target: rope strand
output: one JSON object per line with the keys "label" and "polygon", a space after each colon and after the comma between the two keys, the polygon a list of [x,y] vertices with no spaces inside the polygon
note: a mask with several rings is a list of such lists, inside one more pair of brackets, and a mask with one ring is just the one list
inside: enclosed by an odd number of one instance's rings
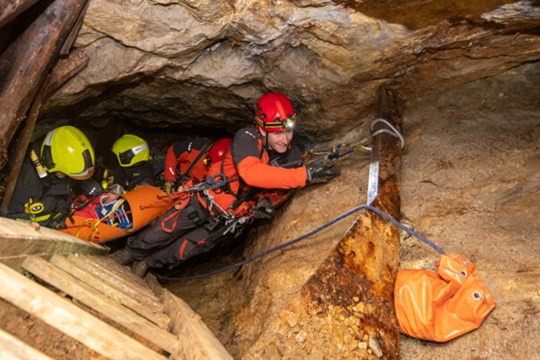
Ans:
{"label": "rope strand", "polygon": [[353,214],[361,210],[367,209],[372,211],[391,222],[395,225],[433,248],[440,254],[445,254],[442,248],[418,233],[402,224],[384,212],[370,205],[360,205],[338,216],[326,223],[309,232],[290,241],[271,248],[252,257],[247,259],[224,267],[207,273],[197,275],[182,277],[157,276],[161,280],[194,280],[208,277],[251,263],[271,253],[295,244],[314,235]]}

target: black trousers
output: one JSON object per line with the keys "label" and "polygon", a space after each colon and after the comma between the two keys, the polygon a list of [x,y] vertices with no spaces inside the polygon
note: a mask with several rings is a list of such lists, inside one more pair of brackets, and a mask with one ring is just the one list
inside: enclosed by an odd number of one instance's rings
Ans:
{"label": "black trousers", "polygon": [[[216,221],[199,201],[197,196],[191,196],[186,205],[180,212],[174,207],[155,220],[146,228],[127,239],[126,248],[137,261],[145,260],[149,267],[162,268],[179,263],[185,260],[208,251],[216,245],[218,241],[207,242],[212,229],[216,227]],[[164,231],[162,224],[166,219],[165,228],[171,232]]]}

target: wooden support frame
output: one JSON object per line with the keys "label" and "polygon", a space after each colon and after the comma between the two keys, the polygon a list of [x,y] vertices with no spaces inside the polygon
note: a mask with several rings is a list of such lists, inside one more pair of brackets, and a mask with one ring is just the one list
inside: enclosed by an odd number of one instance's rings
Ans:
{"label": "wooden support frame", "polygon": [[20,36],[2,53],[0,61],[1,66],[0,72],[4,74],[3,80],[0,86],[0,102],[3,110],[0,114],[0,169],[4,166],[7,160],[7,148],[13,137],[19,125],[25,118],[30,106],[45,80],[48,72],[57,59],[59,52],[86,4],[86,0],[54,0]]}
{"label": "wooden support frame", "polygon": [[14,19],[28,9],[40,0],[0,0],[0,9],[3,11],[0,11],[0,28],[1,28],[8,23]]}
{"label": "wooden support frame", "polygon": [[17,270],[19,269],[26,256],[39,254],[41,256],[46,256],[75,253],[82,254],[106,254],[109,249],[101,245],[79,239],[70,235],[51,229],[43,227],[36,223],[29,223],[2,217],[0,217],[0,262],[1,262]]}
{"label": "wooden support frame", "polygon": [[20,133],[16,146],[19,151],[15,151],[11,159],[11,167],[3,194],[2,201],[0,208],[6,212],[12,197],[20,171],[22,167],[28,146],[43,102],[51,96],[63,85],[70,79],[86,67],[89,61],[89,56],[82,51],[75,51],[66,58],[59,60],[47,78],[45,84],[39,93],[35,98],[30,109],[28,116]]}
{"label": "wooden support frame", "polygon": [[118,330],[89,314],[53,292],[43,287],[3,264],[0,264],[0,277],[3,287],[0,296],[25,311],[77,340],[106,357],[117,359],[125,358],[134,359],[165,359],[164,357],[136,341]]}
{"label": "wooden support frame", "polygon": [[177,335],[179,339],[179,343],[175,352],[171,354],[171,359],[194,360],[214,359],[229,360],[233,358],[202,320],[199,315],[195,313],[187,303],[160,285],[154,275],[148,274],[145,279],[149,286],[155,293],[159,295],[164,304],[164,311],[171,317],[171,325],[173,333]]}
{"label": "wooden support frame", "polygon": [[157,326],[131,310],[112,300],[95,289],[43,259],[36,256],[30,256],[23,262],[23,268],[58,289],[68,294],[75,299],[97,311],[130,330],[155,344],[171,354],[175,352],[178,338],[167,331]]}
{"label": "wooden support frame", "polygon": [[63,256],[58,256],[54,255],[50,260],[51,263],[82,281],[90,285],[97,290],[114,300],[129,308],[162,328],[167,328],[171,320],[161,312],[153,310],[148,304],[144,304],[108,283],[85,270],[80,268],[77,263],[69,260]]}

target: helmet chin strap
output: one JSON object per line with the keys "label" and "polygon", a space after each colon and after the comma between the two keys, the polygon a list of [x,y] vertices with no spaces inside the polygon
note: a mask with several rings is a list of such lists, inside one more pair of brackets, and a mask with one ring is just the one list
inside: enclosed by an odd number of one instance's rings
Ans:
{"label": "helmet chin strap", "polygon": [[265,132],[265,137],[263,141],[263,145],[268,149],[266,150],[272,150],[269,144],[268,138],[269,134],[268,132]]}
{"label": "helmet chin strap", "polygon": [[258,126],[257,129],[259,133],[262,137],[262,141],[264,148],[266,148],[268,150],[273,150],[269,147],[268,136],[268,131],[264,131],[265,135],[264,136],[261,132],[262,127]]}

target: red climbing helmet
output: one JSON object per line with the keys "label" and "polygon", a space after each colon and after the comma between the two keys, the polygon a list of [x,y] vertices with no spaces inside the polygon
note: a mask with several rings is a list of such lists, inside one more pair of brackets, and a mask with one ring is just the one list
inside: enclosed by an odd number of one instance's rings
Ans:
{"label": "red climbing helmet", "polygon": [[286,96],[280,93],[267,93],[258,99],[256,110],[256,122],[262,129],[268,132],[279,132],[288,129],[293,129],[296,123],[296,114],[290,101]]}
{"label": "red climbing helmet", "polygon": [[210,159],[212,163],[216,163],[222,160],[222,159],[230,145],[233,139],[229,138],[223,138],[216,141],[209,150],[208,152],[208,156]]}

